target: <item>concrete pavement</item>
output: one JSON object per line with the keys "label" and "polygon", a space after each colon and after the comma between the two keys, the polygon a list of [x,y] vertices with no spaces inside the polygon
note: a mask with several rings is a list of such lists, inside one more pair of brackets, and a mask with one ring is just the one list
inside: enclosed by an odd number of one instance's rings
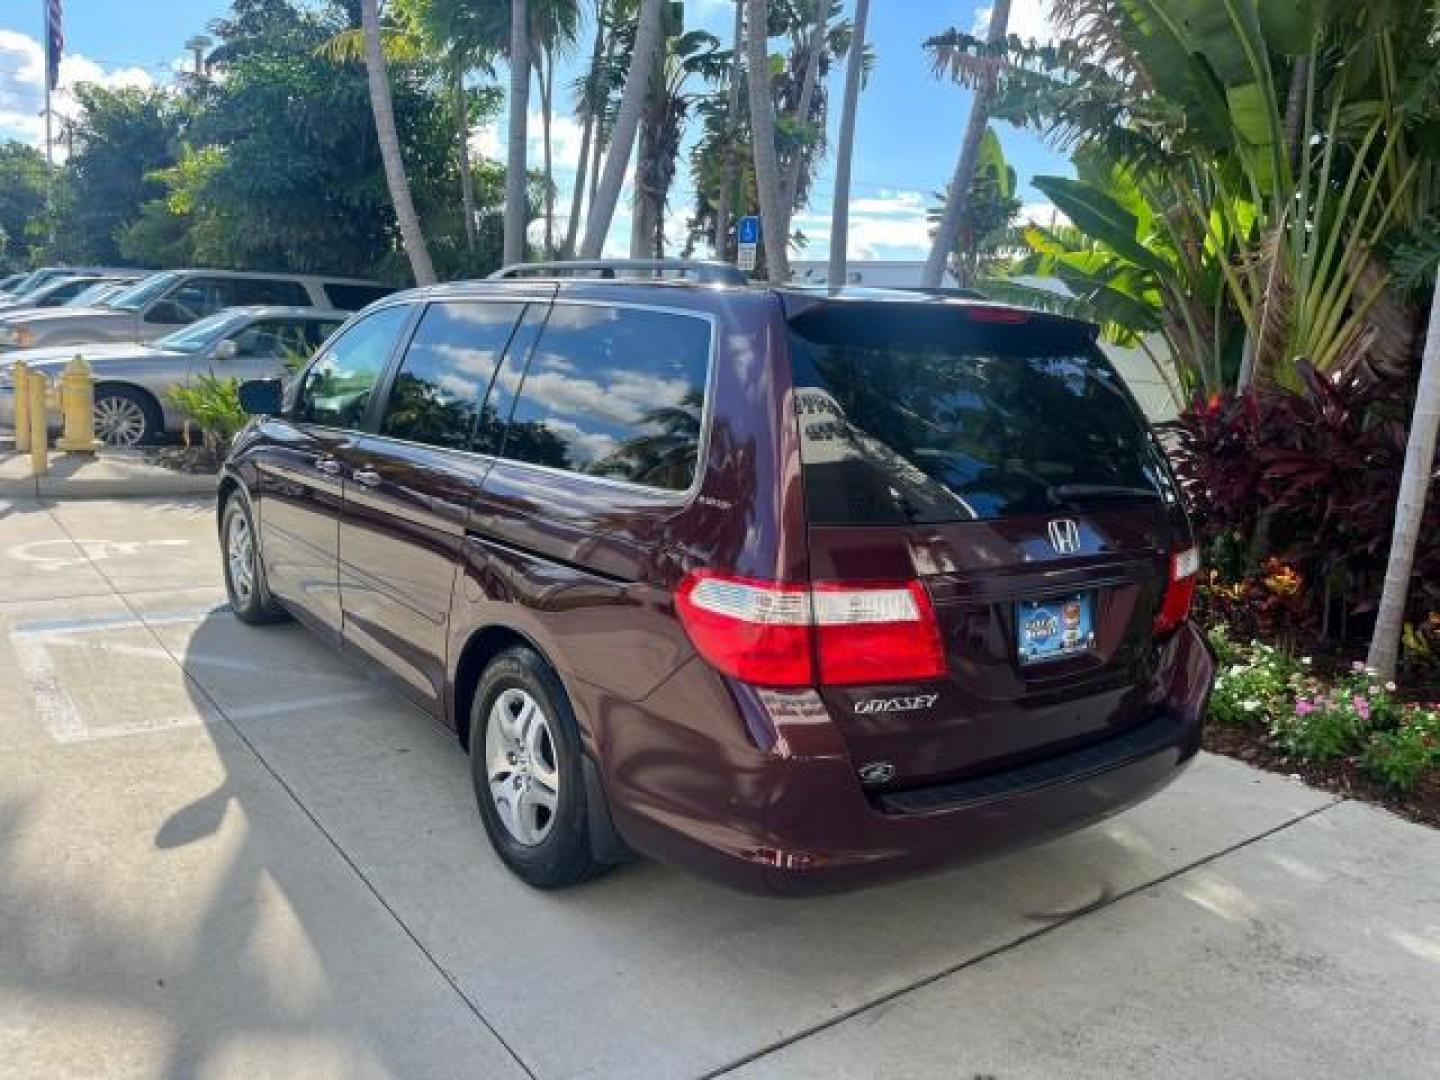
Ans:
{"label": "concrete pavement", "polygon": [[1225,759],[1207,757],[1158,799],[1085,833],[976,867],[842,897],[778,902],[734,894],[644,862],[567,893],[539,894],[514,881],[491,855],[477,823],[466,760],[451,735],[295,626],[246,628],[224,610],[211,507],[203,502],[0,503],[0,1075],[53,1076],[897,1077],[1433,1075],[1440,1044],[1440,835]]}

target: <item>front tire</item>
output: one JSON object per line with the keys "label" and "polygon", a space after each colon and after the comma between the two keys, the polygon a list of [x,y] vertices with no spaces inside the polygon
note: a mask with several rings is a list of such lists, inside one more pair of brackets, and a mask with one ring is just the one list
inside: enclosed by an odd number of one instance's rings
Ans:
{"label": "front tire", "polygon": [[262,625],[285,621],[289,616],[269,592],[258,544],[258,536],[248,505],[240,494],[232,494],[227,501],[222,515],[221,538],[225,584],[231,609],[240,620],[250,625]]}
{"label": "front tire", "polygon": [[107,446],[124,448],[149,444],[156,440],[162,425],[161,413],[154,400],[141,391],[122,386],[99,386],[95,391],[93,412],[96,437]]}
{"label": "front tire", "polygon": [[499,654],[482,673],[471,707],[470,746],[473,780],[481,819],[494,850],[513,873],[535,888],[552,889],[578,884],[606,870],[606,865],[595,859],[589,842],[587,798],[579,731],[567,696],[553,670],[531,649],[517,646]]}

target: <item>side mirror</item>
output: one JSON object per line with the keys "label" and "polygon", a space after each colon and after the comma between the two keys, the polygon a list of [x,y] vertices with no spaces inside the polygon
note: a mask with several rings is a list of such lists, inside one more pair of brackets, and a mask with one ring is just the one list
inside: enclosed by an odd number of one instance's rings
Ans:
{"label": "side mirror", "polygon": [[283,383],[280,379],[247,380],[238,387],[238,396],[242,409],[249,415],[275,416],[280,413],[282,406]]}
{"label": "side mirror", "polygon": [[238,344],[232,339],[224,339],[217,343],[212,352],[213,359],[220,361],[226,361],[234,359],[239,353]]}

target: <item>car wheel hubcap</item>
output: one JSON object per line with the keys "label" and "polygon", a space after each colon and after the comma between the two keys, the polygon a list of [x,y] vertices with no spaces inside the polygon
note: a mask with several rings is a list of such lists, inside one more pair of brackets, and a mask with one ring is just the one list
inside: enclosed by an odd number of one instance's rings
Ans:
{"label": "car wheel hubcap", "polygon": [[504,827],[515,840],[526,846],[536,846],[546,838],[554,824],[560,781],[553,738],[548,719],[537,701],[523,689],[507,689],[497,697],[491,709],[486,729],[485,748],[488,781],[492,802]]}
{"label": "car wheel hubcap", "polygon": [[254,545],[249,523],[241,513],[231,517],[227,539],[226,554],[230,583],[236,599],[243,605],[250,601],[254,588]]}
{"label": "car wheel hubcap", "polygon": [[146,421],[143,409],[135,402],[125,398],[105,397],[96,401],[94,408],[94,421],[98,438],[106,444],[113,446],[131,446],[140,442],[145,433]]}

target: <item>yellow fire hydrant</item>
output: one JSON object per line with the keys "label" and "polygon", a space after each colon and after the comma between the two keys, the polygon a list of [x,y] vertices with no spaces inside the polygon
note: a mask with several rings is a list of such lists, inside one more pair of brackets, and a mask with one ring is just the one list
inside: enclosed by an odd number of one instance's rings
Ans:
{"label": "yellow fire hydrant", "polygon": [[48,382],[45,376],[37,371],[28,374],[28,411],[32,473],[36,476],[44,475],[48,469],[48,423],[47,396]]}
{"label": "yellow fire hydrant", "polygon": [[90,366],[78,353],[67,366],[60,380],[60,403],[63,416],[63,433],[57,442],[57,449],[70,453],[95,454],[102,444],[94,436],[94,383]]}
{"label": "yellow fire hydrant", "polygon": [[14,424],[15,452],[20,453],[28,453],[30,448],[29,403],[29,371],[25,362],[16,360],[13,365],[13,376],[12,385],[14,397]]}

